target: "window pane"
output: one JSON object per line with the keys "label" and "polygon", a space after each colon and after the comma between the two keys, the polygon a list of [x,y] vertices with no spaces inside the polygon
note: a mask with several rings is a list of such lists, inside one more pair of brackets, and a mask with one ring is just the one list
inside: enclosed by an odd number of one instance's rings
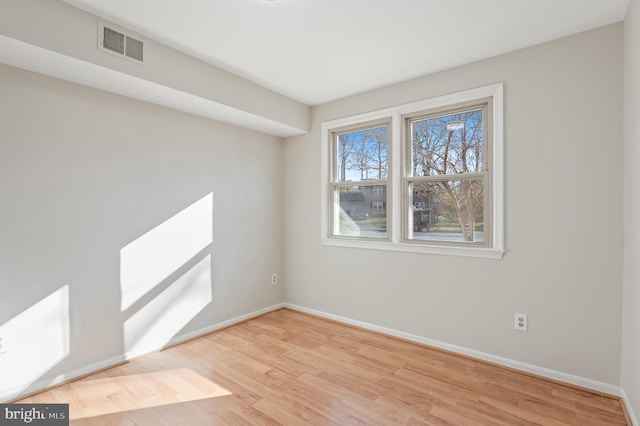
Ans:
{"label": "window pane", "polygon": [[379,195],[372,190],[373,186],[351,186],[338,188],[339,194],[339,220],[338,235],[345,236],[357,236],[381,238],[387,238],[387,233],[386,186],[378,186],[384,189]]}
{"label": "window pane", "polygon": [[387,179],[388,137],[389,125],[383,126],[351,132],[343,133],[337,135],[336,159],[337,163],[337,177],[338,181],[353,181],[371,179]]}
{"label": "window pane", "polygon": [[413,239],[418,240],[475,242],[484,242],[483,203],[483,179],[467,179],[458,181],[443,181],[414,183],[412,187],[410,205],[412,207]]}
{"label": "window pane", "polygon": [[413,176],[430,176],[446,174],[452,174],[483,171],[483,130],[482,109],[471,111],[414,121],[411,126],[412,138],[412,167]]}

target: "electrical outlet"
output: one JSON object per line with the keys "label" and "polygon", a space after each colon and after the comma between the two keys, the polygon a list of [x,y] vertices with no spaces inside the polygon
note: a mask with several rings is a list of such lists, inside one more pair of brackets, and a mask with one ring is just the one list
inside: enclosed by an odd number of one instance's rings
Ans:
{"label": "electrical outlet", "polygon": [[7,339],[5,334],[0,334],[0,354],[3,354],[7,352]]}
{"label": "electrical outlet", "polygon": [[272,285],[276,285],[278,282],[278,277],[276,273],[273,273],[271,279],[271,283]]}
{"label": "electrical outlet", "polygon": [[514,322],[514,329],[520,331],[528,331],[528,316],[527,314],[515,313]]}

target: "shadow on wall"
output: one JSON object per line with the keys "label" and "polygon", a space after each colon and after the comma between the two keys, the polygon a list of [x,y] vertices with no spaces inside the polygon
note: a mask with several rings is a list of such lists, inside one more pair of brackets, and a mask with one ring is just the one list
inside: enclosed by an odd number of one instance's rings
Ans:
{"label": "shadow on wall", "polygon": [[134,356],[164,347],[176,336],[178,332],[212,301],[211,255],[210,251],[213,238],[213,195],[210,193],[158,226],[135,240],[120,250],[120,268],[121,310],[124,315],[123,328],[125,357]]}

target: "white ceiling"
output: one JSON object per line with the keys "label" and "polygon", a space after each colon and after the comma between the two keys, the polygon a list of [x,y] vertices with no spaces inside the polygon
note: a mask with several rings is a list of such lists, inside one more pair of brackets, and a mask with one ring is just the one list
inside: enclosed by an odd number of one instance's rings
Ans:
{"label": "white ceiling", "polygon": [[630,0],[288,0],[63,0],[68,3],[108,20],[309,105],[314,105],[452,67],[622,20]]}

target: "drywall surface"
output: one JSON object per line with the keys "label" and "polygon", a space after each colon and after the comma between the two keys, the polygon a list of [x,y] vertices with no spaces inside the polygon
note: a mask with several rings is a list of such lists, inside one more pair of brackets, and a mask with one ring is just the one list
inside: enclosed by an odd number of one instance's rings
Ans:
{"label": "drywall surface", "polygon": [[[623,24],[616,24],[315,107],[312,111],[312,133],[285,141],[285,214],[286,302],[293,304],[451,344],[616,386],[620,384],[622,249],[622,114]],[[323,246],[320,241],[320,130],[321,122],[495,83],[504,81],[505,215],[505,257],[501,260],[478,259]],[[529,332],[513,330],[514,312],[529,314]]]}
{"label": "drywall surface", "polygon": [[[270,130],[275,134],[299,134],[308,130],[309,107],[301,103],[221,69],[137,34],[131,34],[144,42],[144,65],[139,64],[98,50],[98,22],[113,24],[58,0],[4,0],[0,17],[0,62],[139,99],[208,117],[213,116],[240,126],[246,126],[265,131]],[[126,33],[129,29],[117,27]]]}
{"label": "drywall surface", "polygon": [[624,98],[625,117],[624,122],[624,271],[623,304],[622,384],[631,407],[637,419],[640,414],[640,334],[640,261],[640,227],[638,223],[640,216],[640,172],[638,166],[640,162],[640,93],[640,1],[632,0],[625,19],[624,28],[625,39]]}
{"label": "drywall surface", "polygon": [[282,285],[271,286],[271,273],[282,273],[282,178],[282,139],[220,123],[5,66],[0,66],[0,295],[0,337],[7,336],[7,352],[0,355],[0,398],[61,380],[67,374],[159,348],[171,340],[283,301]]}

